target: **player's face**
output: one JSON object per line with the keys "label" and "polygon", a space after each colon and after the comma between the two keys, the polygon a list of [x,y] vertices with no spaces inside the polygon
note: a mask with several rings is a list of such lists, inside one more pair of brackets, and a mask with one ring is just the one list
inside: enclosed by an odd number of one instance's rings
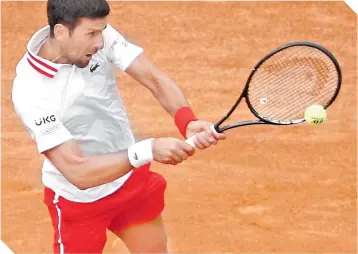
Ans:
{"label": "player's face", "polygon": [[106,18],[102,18],[90,19],[84,18],[79,21],[79,23],[74,29],[66,42],[63,46],[69,60],[71,62],[81,69],[87,66],[92,58],[93,55],[97,53],[98,50],[102,49],[104,45],[104,41],[102,33],[105,28],[107,24]]}

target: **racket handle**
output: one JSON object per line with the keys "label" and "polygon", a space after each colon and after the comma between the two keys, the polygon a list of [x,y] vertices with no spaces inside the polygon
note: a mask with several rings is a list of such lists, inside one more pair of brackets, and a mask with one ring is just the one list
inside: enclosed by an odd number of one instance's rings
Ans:
{"label": "racket handle", "polygon": [[195,135],[185,140],[185,142],[189,144],[190,145],[195,148],[196,147],[194,143],[194,141]]}
{"label": "racket handle", "polygon": [[[193,136],[185,140],[185,142],[195,148],[196,147],[194,143],[194,139],[196,138],[196,135]],[[213,132],[217,133],[217,130],[216,132],[215,128],[214,125],[210,126],[210,128]]]}

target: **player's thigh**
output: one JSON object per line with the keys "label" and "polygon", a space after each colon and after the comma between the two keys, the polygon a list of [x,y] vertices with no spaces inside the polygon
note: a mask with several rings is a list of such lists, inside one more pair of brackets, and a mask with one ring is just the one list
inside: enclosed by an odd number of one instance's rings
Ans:
{"label": "player's thigh", "polygon": [[137,192],[135,196],[131,196],[131,199],[126,202],[121,203],[117,209],[116,214],[111,220],[108,229],[114,232],[118,232],[131,226],[137,224],[142,224],[151,221],[159,216],[164,209],[165,203],[164,199],[166,187],[166,182],[163,176],[154,172],[149,172],[148,175],[143,178],[141,174],[133,174],[130,183],[123,188],[121,194],[125,196],[136,190],[137,186],[142,185],[140,191]]}
{"label": "player's thigh", "polygon": [[[165,252],[167,239],[166,234],[161,215],[165,205],[164,199],[166,186],[166,182],[162,175],[152,172],[146,180],[146,184],[131,202],[127,202],[125,211],[121,211],[112,219],[108,228],[123,240],[126,245],[131,252]],[[134,177],[132,183],[143,180],[140,178],[136,179]]]}
{"label": "player's thigh", "polygon": [[125,229],[114,233],[122,240],[128,249],[132,253],[167,253],[167,236],[164,224],[160,214],[159,216],[150,221],[145,223],[137,224],[132,225]]}
{"label": "player's thigh", "polygon": [[94,207],[92,206],[87,208],[77,204],[73,204],[67,201],[62,200],[51,202],[44,202],[47,206],[51,219],[54,232],[53,247],[54,253],[101,253],[105,245],[107,239],[106,236],[106,229],[108,226],[111,217],[104,213],[93,213],[94,209],[87,209]]}

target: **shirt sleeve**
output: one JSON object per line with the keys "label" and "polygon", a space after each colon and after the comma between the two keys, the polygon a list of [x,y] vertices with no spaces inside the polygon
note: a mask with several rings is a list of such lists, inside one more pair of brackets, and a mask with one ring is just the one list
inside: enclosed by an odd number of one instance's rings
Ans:
{"label": "shirt sleeve", "polygon": [[57,114],[52,110],[42,106],[34,105],[29,105],[25,103],[18,104],[14,102],[15,111],[19,116],[22,122],[25,126],[32,138],[36,143],[38,151],[41,153],[52,148],[57,146],[73,138],[68,130],[64,126],[61,122]]}
{"label": "shirt sleeve", "polygon": [[111,26],[107,23],[107,27],[104,29],[103,34],[105,44],[104,49],[108,61],[112,63],[124,72],[130,64],[144,51],[142,48],[128,41],[117,31]]}

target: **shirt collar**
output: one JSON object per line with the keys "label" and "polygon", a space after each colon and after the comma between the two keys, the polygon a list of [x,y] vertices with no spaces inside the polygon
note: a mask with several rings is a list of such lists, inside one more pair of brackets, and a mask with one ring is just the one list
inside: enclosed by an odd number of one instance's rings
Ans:
{"label": "shirt collar", "polygon": [[37,31],[31,38],[27,46],[27,60],[31,67],[41,74],[50,78],[54,78],[60,68],[64,64],[57,64],[41,57],[37,55],[37,54],[40,49],[42,45],[50,35],[50,26],[46,26]]}

